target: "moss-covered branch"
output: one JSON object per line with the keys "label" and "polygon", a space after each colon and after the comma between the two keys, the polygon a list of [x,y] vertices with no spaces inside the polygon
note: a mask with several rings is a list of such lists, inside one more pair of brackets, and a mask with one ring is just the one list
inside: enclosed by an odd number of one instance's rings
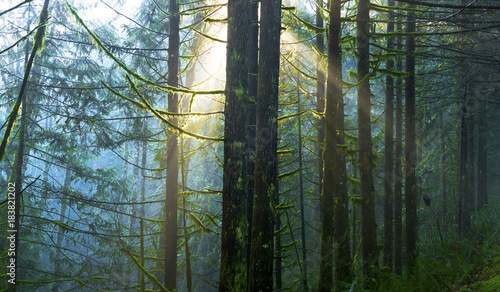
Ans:
{"label": "moss-covered branch", "polygon": [[159,84],[146,78],[142,76],[138,73],[129,68],[120,60],[108,49],[104,46],[101,40],[87,27],[74,8],[66,1],[66,4],[70,12],[74,17],[77,23],[87,32],[91,39],[95,42],[96,46],[100,49],[120,67],[133,77],[153,87],[158,88],[169,91],[175,92],[179,92],[197,94],[223,94],[225,90],[210,90],[200,91],[192,90],[165,85]]}
{"label": "moss-covered branch", "polygon": [[3,138],[0,145],[0,162],[5,155],[7,145],[15,123],[19,114],[20,107],[22,103],[22,99],[26,90],[30,73],[36,54],[41,52],[43,48],[43,43],[45,35],[46,28],[46,24],[48,17],[48,10],[49,0],[45,0],[44,5],[40,14],[39,27],[35,35],[35,39],[31,54],[27,63],[25,69],[23,80],[19,94],[13,107],[12,108],[7,120],[7,123]]}

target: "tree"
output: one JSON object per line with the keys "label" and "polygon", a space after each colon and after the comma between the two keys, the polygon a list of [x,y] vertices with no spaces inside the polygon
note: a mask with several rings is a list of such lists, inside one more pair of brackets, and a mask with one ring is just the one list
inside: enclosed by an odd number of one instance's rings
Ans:
{"label": "tree", "polygon": [[365,276],[364,282],[365,288],[375,287],[373,281],[377,264],[377,250],[376,227],[375,212],[372,145],[371,130],[371,109],[370,74],[370,66],[369,62],[370,52],[369,44],[370,38],[370,30],[369,0],[360,0],[358,3],[357,26],[357,50],[359,57],[357,73],[358,87],[358,128],[359,150],[360,188],[360,195],[362,199],[361,212],[362,243],[363,272]]}
{"label": "tree", "polygon": [[247,165],[247,143],[249,102],[248,83],[247,46],[249,42],[249,2],[242,0],[230,0],[228,4],[228,20],[226,86],[226,93],[224,135],[223,209],[222,227],[221,260],[219,291],[246,291],[247,279],[246,271],[247,267],[247,238],[248,222],[246,208],[248,192],[247,187],[248,178],[245,170]]}
{"label": "tree", "polygon": [[[384,251],[383,262],[384,266],[388,266],[392,272],[393,250],[393,194],[394,160],[393,162],[394,142],[394,78],[390,75],[386,75],[385,124],[385,129],[384,178]],[[394,13],[391,9],[388,14],[387,34],[390,34],[394,32]],[[389,36],[387,42],[387,50],[394,50],[394,41],[392,36]],[[388,70],[394,70],[394,61],[392,58],[387,61],[386,66]],[[394,1],[389,0],[387,5],[391,7],[394,6]]]}
{"label": "tree", "polygon": [[[395,139],[394,172],[395,176],[394,183],[394,270],[396,274],[401,275],[403,262],[403,237],[402,218],[403,214],[402,210],[403,200],[403,180],[402,165],[403,135],[402,131],[403,119],[403,107],[402,103],[403,95],[403,78],[399,76],[396,80],[395,99]],[[397,71],[402,72],[403,70],[403,63],[402,58],[398,55],[396,66]],[[402,37],[403,36],[399,35],[396,38],[396,48],[399,50],[403,50]],[[397,30],[399,33],[402,29],[401,21],[397,23]]]}
{"label": "tree", "polygon": [[[178,151],[178,135],[177,131],[167,130],[167,170],[165,208],[165,245],[164,264],[165,272],[164,285],[167,290],[172,290],[176,289],[177,273],[177,208],[178,202],[177,198],[178,184],[178,175],[179,167],[178,162],[179,158]],[[179,11],[179,4],[178,0],[169,0],[169,10],[170,14],[169,25],[168,67],[168,85],[173,86],[178,86],[179,62],[179,48],[180,44],[179,27],[180,18]],[[176,92],[168,92],[168,112],[174,113],[178,113],[178,96]],[[178,123],[177,118],[174,117],[170,122],[177,127]]]}
{"label": "tree", "polygon": [[414,267],[417,254],[416,246],[417,238],[417,200],[416,169],[417,155],[415,131],[415,37],[413,34],[416,28],[415,19],[414,4],[408,4],[409,9],[406,24],[406,73],[408,74],[405,81],[405,211],[406,209],[405,224],[406,230],[405,232],[407,265],[410,269]]}
{"label": "tree", "polygon": [[261,2],[261,17],[259,71],[257,105],[257,128],[254,200],[252,222],[252,243],[250,259],[250,267],[248,291],[272,291],[273,285],[272,275],[274,254],[273,243],[274,210],[272,208],[274,198],[278,195],[277,174],[277,143],[278,94],[279,78],[280,51],[281,9],[281,0],[266,0]]}
{"label": "tree", "polygon": [[[319,284],[320,291],[330,291],[332,286],[332,260],[335,256],[335,280],[337,289],[342,289],[342,283],[350,283],[352,279],[349,234],[348,200],[345,152],[344,121],[344,104],[342,88],[342,50],[340,45],[341,31],[341,1],[331,1],[329,17],[330,21],[328,40],[328,72],[325,117],[325,148],[323,156],[324,162],[324,175],[322,208],[323,208],[322,218],[320,283]],[[334,257],[333,254],[333,238],[335,238],[336,250]]]}

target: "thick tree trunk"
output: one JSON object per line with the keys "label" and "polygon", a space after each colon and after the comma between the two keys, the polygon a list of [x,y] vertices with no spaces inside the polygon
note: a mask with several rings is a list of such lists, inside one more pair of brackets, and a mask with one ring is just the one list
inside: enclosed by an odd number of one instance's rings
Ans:
{"label": "thick tree trunk", "polygon": [[226,87],[225,122],[224,135],[225,139],[224,144],[223,200],[221,260],[219,291],[245,291],[247,286],[247,236],[248,224],[246,204],[248,199],[246,167],[247,163],[247,141],[249,100],[248,91],[248,70],[247,63],[249,35],[249,1],[237,0],[229,0],[228,5],[228,21]]}
{"label": "thick tree trunk", "polygon": [[[385,102],[386,106],[385,115],[385,153],[384,157],[385,161],[384,166],[384,189],[385,193],[384,200],[384,244],[383,265],[389,267],[392,272],[393,252],[393,207],[394,203],[393,194],[394,160],[393,162],[394,142],[394,129],[394,80],[392,76],[387,75],[386,80],[386,98]],[[387,29],[387,33],[390,34],[394,31],[394,14],[392,10],[389,13]],[[388,50],[394,49],[394,41],[392,36],[388,38],[387,45]],[[388,59],[386,67],[390,70],[394,70],[394,63],[393,59]],[[387,5],[391,7],[395,5],[393,0],[389,0]]]}
{"label": "thick tree trunk", "polygon": [[[411,270],[414,266],[417,253],[416,247],[417,237],[417,203],[416,172],[417,155],[415,131],[415,38],[413,34],[416,28],[414,11],[409,10],[407,18],[406,31],[408,34],[406,38],[406,71],[409,75],[406,77],[405,90],[405,144],[405,203],[406,215],[405,219],[406,233],[406,255],[407,265]],[[410,9],[415,8],[415,5],[411,4],[409,6]]]}
{"label": "thick tree trunk", "polygon": [[[164,285],[167,290],[172,290],[176,289],[177,269],[177,208],[178,202],[177,198],[178,186],[178,135],[176,131],[167,130],[167,169],[166,188],[165,211],[165,247],[164,262],[165,272]],[[180,16],[179,15],[179,4],[178,0],[169,0],[169,13],[170,11],[169,27],[168,70],[168,84],[171,86],[178,86],[179,60],[179,48],[180,44],[179,31]],[[173,92],[169,92],[168,97],[168,111],[172,113],[178,113],[178,95]],[[176,118],[172,118],[171,122],[175,125],[179,124]]]}
{"label": "thick tree trunk", "polygon": [[247,231],[248,235],[247,242],[247,276],[250,268],[250,254],[251,246],[253,205],[254,189],[254,184],[256,140],[256,104],[258,84],[258,33],[259,35],[258,10],[259,2],[256,0],[251,0],[249,5],[250,13],[249,15],[250,21],[248,51],[248,90],[249,96],[248,119],[248,134],[247,145],[248,157],[247,161],[248,165],[247,171],[248,177],[247,211],[247,216],[248,226]]}
{"label": "thick tree trunk", "polygon": [[[403,82],[402,78],[398,77],[396,81],[396,105],[395,116],[396,118],[395,123],[396,127],[394,167],[395,176],[394,193],[394,270],[396,274],[401,275],[402,271],[403,255],[403,239],[402,216],[402,210],[403,198],[402,194],[403,184],[402,161],[402,142],[403,137],[402,132],[403,118],[402,114]],[[397,49],[403,50],[402,39],[400,35],[396,37]],[[396,68],[399,71],[403,71],[403,63],[401,58],[398,58]],[[402,31],[402,24],[398,22],[397,27],[397,31]]]}
{"label": "thick tree trunk", "polygon": [[[275,281],[274,285],[276,290],[279,291],[282,289],[282,271],[283,273],[282,264],[282,251],[281,253],[282,248],[281,235],[276,233],[274,237],[275,239],[274,243],[275,248],[274,259],[274,273]],[[275,213],[275,224],[274,231],[276,232],[280,230],[282,225],[281,222],[281,215],[279,211]],[[274,198],[274,205],[277,206],[280,204],[280,199],[278,193]],[[293,239],[293,230],[290,230],[292,237],[292,241],[295,242]],[[279,189],[278,192],[279,194]]]}
{"label": "thick tree trunk", "polygon": [[350,255],[350,232],[349,223],[347,179],[344,125],[344,104],[342,88],[342,50],[340,45],[341,31],[341,6],[342,2],[336,0],[330,2],[330,13],[329,17],[330,21],[328,43],[328,74],[325,117],[325,134],[324,171],[325,184],[323,184],[323,192],[325,196],[333,196],[334,200],[333,204],[334,212],[334,236],[336,248],[334,256],[335,262],[335,274],[336,290],[342,290],[343,284],[352,282],[352,263]]}
{"label": "thick tree trunk", "polygon": [[257,129],[255,175],[254,204],[252,226],[252,245],[251,249],[249,282],[248,291],[273,291],[273,280],[271,276],[273,272],[273,260],[274,256],[273,241],[274,212],[271,208],[271,201],[278,195],[277,174],[277,134],[278,100],[280,53],[281,9],[281,0],[263,0],[261,4],[261,20],[258,94],[257,103]]}
{"label": "thick tree trunk", "polygon": [[370,34],[369,30],[370,24],[369,8],[370,0],[360,0],[358,3],[357,26],[357,38],[359,59],[358,64],[357,78],[360,83],[358,89],[358,128],[359,150],[360,186],[360,194],[362,198],[361,215],[362,243],[363,271],[365,276],[364,281],[364,285],[366,289],[374,288],[374,284],[371,280],[375,278],[375,273],[377,266],[377,247],[374,192],[373,165],[372,143],[371,132],[371,95],[369,81],[369,71],[370,67],[369,60],[369,44]]}

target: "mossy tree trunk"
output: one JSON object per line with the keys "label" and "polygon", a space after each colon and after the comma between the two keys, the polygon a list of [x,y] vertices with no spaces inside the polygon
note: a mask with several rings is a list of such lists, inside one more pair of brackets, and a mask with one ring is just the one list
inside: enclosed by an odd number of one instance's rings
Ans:
{"label": "mossy tree trunk", "polygon": [[[392,272],[393,250],[393,195],[394,159],[393,161],[394,137],[393,138],[394,130],[394,80],[392,76],[388,75],[386,76],[385,123],[385,137],[384,170],[384,246],[383,265],[389,267]],[[387,34],[390,34],[394,32],[394,13],[391,9],[388,14]],[[392,36],[390,36],[387,41],[387,46],[388,50],[394,49],[394,41]],[[393,59],[388,59],[386,66],[388,70],[394,70],[394,63]],[[395,5],[393,0],[389,0],[387,5],[391,7]]]}
{"label": "mossy tree trunk", "polygon": [[297,108],[298,120],[298,147],[299,170],[300,168],[299,177],[299,191],[300,209],[301,231],[302,262],[303,267],[302,282],[304,291],[308,291],[307,274],[307,251],[305,223],[304,193],[303,170],[303,159],[302,146],[303,142],[302,135],[302,124],[300,112],[301,112],[300,84],[300,73],[297,76],[297,100],[298,104]]}
{"label": "mossy tree trunk", "polygon": [[359,83],[358,92],[358,128],[359,150],[360,188],[360,195],[362,199],[361,214],[362,250],[364,281],[364,285],[366,289],[374,288],[374,284],[371,280],[375,278],[375,272],[377,264],[377,243],[376,230],[374,192],[373,165],[372,143],[371,132],[371,94],[369,81],[370,67],[369,61],[370,53],[369,45],[370,37],[370,31],[369,0],[360,0],[358,3],[357,26],[357,41],[359,58],[357,72],[357,79]]}
{"label": "mossy tree trunk", "polygon": [[[403,79],[399,76],[396,80],[395,91],[395,95],[396,99],[395,104],[395,145],[394,168],[395,177],[394,186],[394,270],[396,274],[401,275],[402,271],[403,257],[403,230],[402,226],[403,184],[402,161],[403,151],[402,143],[403,135],[402,131],[403,119],[403,108],[402,104],[403,94]],[[402,37],[403,36],[399,35],[396,38],[396,48],[399,50],[403,50]],[[401,72],[403,69],[403,62],[400,56],[397,58],[396,69]],[[397,31],[402,31],[402,26],[401,21],[397,23]]]}
{"label": "mossy tree trunk", "polygon": [[251,235],[253,208],[254,184],[255,159],[256,127],[256,103],[258,84],[258,51],[259,47],[258,40],[259,29],[258,8],[259,4],[258,0],[251,0],[249,6],[249,15],[250,25],[249,32],[248,55],[248,91],[249,95],[248,116],[247,150],[248,155],[247,166],[248,183],[247,206],[247,216],[248,226],[247,230],[248,234],[247,241],[247,274],[249,273],[250,265]]}
{"label": "mossy tree trunk", "polygon": [[[416,143],[415,120],[415,36],[412,34],[416,31],[415,16],[414,10],[409,10],[407,18],[406,29],[407,34],[406,41],[406,71],[408,75],[405,81],[405,174],[405,225],[406,255],[407,265],[411,270],[414,266],[417,253],[416,247],[417,237],[417,197],[416,174],[417,152]],[[411,9],[415,8],[414,3],[407,6]]]}
{"label": "mossy tree trunk", "polygon": [[[176,289],[177,267],[177,209],[178,201],[177,197],[178,187],[178,174],[179,170],[178,159],[178,135],[176,131],[167,130],[167,168],[166,189],[165,212],[165,247],[164,262],[165,272],[164,285],[167,290],[171,291]],[[179,4],[178,0],[169,0],[169,13],[170,11],[169,25],[168,70],[168,85],[178,87],[179,60],[179,48],[180,44],[179,29],[180,18],[179,13]],[[168,97],[168,111],[172,113],[178,113],[178,95],[173,92],[169,92]],[[172,118],[171,122],[175,125],[179,124],[177,118]]]}
{"label": "mossy tree trunk", "polygon": [[272,291],[273,287],[273,278],[272,280],[274,253],[273,244],[274,234],[273,230],[274,224],[274,211],[272,207],[272,200],[278,195],[277,174],[277,132],[280,49],[281,13],[281,0],[262,0],[261,5],[261,19],[259,68],[257,110],[257,127],[254,199],[252,229],[252,242],[250,260],[250,269],[248,291]]}
{"label": "mossy tree trunk", "polygon": [[[323,116],[319,116],[317,123],[317,144],[318,166],[318,189],[319,197],[317,209],[320,210],[319,215],[321,223],[322,210],[323,206],[322,201],[323,196],[321,196],[323,179],[323,152],[324,150],[323,145],[325,138],[325,129]],[[323,59],[323,55],[318,55],[317,60],[317,78],[318,78],[316,86],[317,91],[316,96],[316,110],[320,113],[324,113],[325,107],[325,73],[322,69],[321,63]],[[316,26],[322,28],[323,28],[324,24],[323,18],[321,14],[323,7],[323,0],[319,0],[317,3],[316,18]],[[320,33],[316,37],[316,47],[321,54],[325,52],[324,35]]]}
{"label": "mossy tree trunk", "polygon": [[247,62],[249,35],[249,2],[244,0],[229,0],[228,5],[228,20],[226,86],[224,141],[223,203],[221,257],[219,291],[245,291],[247,286],[247,239],[248,225],[246,204],[248,199],[246,167],[247,159],[246,147],[247,143],[249,98],[248,91],[248,69]]}

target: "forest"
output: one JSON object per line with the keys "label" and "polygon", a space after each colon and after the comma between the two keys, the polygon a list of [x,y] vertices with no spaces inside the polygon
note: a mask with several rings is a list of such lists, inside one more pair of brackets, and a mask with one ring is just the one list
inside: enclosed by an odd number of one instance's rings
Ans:
{"label": "forest", "polygon": [[499,122],[500,114],[500,1],[494,0],[255,0],[1,0],[0,13],[0,291],[392,291],[500,291],[500,151]]}

